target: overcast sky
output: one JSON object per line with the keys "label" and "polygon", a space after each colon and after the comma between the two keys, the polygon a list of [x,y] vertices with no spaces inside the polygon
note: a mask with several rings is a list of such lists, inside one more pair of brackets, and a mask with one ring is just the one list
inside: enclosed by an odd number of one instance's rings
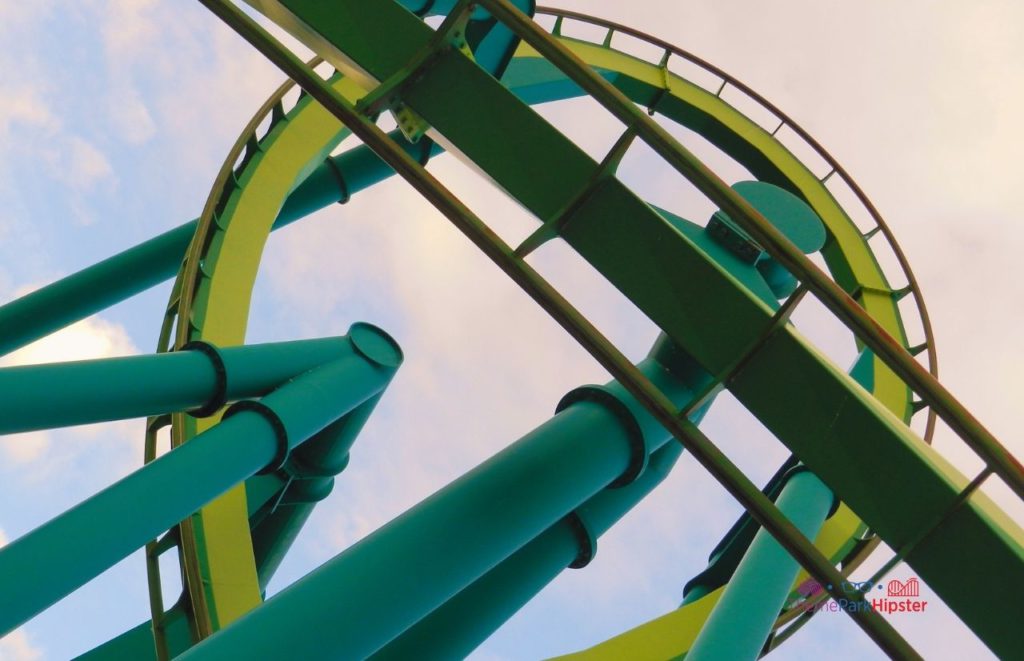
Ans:
{"label": "overcast sky", "polygon": [[[564,1],[560,5],[626,23],[692,51],[742,79],[790,114],[840,160],[887,218],[915,269],[933,316],[943,381],[1018,457],[1024,453],[1018,432],[1022,281],[1016,276],[1024,232],[1018,219],[1024,103],[1024,8],[1010,1],[976,3],[789,0],[772,3],[646,0],[629,3]],[[396,180],[344,207],[334,207],[276,235],[267,250],[255,296],[250,342],[339,334],[358,319],[381,324],[402,342],[408,361],[353,451],[352,462],[330,499],[320,505],[270,590],[281,588],[547,419],[561,395],[577,385],[607,378],[574,343],[441,218]],[[221,161],[252,113],[281,80],[280,74],[197,3],[144,0],[67,2],[0,3],[0,300],[50,281],[197,216]],[[685,454],[665,485],[604,538],[590,568],[566,572],[479,651],[480,659],[526,659],[579,649],[670,610],[740,508]],[[0,438],[0,543],[17,537],[128,472],[142,461],[142,425],[130,422]],[[60,659],[88,649],[147,617],[144,567],[137,553],[0,643],[0,659]],[[152,352],[168,287],[160,287],[1,361],[1,365]],[[553,244],[540,257],[540,266],[633,358],[641,357],[655,337],[653,328],[567,252]],[[706,432],[759,483],[769,476],[788,452],[725,396],[705,421]],[[930,612],[893,618],[897,628],[927,657],[982,658],[989,654],[954,616],[930,605]],[[822,614],[777,652],[777,659],[827,653],[834,658],[881,658],[871,642],[843,615]],[[485,190],[470,171],[446,157],[431,168],[508,237],[523,237],[533,226],[514,205]],[[585,103],[543,110],[590,148],[613,139]],[[852,341],[830,334],[809,304],[798,318],[844,366],[854,357]],[[935,445],[971,476],[981,464],[941,429]],[[702,207],[667,185],[659,191],[679,212]],[[1021,522],[1024,511],[993,484],[990,492]]]}

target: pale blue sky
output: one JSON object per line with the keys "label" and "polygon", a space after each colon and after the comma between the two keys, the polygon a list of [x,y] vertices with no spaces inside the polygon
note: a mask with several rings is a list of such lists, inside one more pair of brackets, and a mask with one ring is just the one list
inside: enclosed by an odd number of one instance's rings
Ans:
{"label": "pale blue sky", "polygon": [[[1024,354],[1014,330],[1022,323],[1020,278],[1013,277],[1024,237],[1018,217],[1024,100],[1024,11],[1013,2],[864,2],[793,0],[775,3],[645,0],[627,4],[604,1],[558,3],[635,26],[713,61],[760,91],[810,130],[846,167],[887,217],[914,266],[932,311],[944,381],[1018,456],[1024,453],[1015,422]],[[403,342],[408,362],[353,452],[352,464],[315,514],[271,589],[276,591],[546,419],[562,394],[576,385],[606,379],[599,368],[457,233],[397,180],[383,189],[321,213],[274,236],[256,290],[251,341],[339,334],[356,319],[380,323]],[[196,216],[225,154],[242,127],[282,76],[198,4],[153,0],[46,2],[0,4],[0,300],[61,276]],[[581,648],[670,609],[740,508],[685,455],[665,485],[603,539],[595,562],[584,571],[568,571],[480,650],[479,659],[528,659]],[[14,539],[132,469],[141,459],[142,427],[137,421],[0,439],[0,539]],[[136,554],[0,643],[0,659],[59,659],[84,651],[147,616],[144,567]],[[160,287],[10,358],[4,364],[152,351],[168,287]],[[640,357],[654,337],[650,327],[567,255],[554,248],[542,264],[631,356]],[[706,422],[708,434],[760,482],[772,473],[787,453],[736,406],[725,400]],[[842,614],[822,614],[781,649],[776,658],[881,658],[869,640]],[[896,625],[927,657],[967,657],[987,654],[956,618],[938,608],[930,613],[893,618]],[[484,191],[467,169],[447,158],[434,171],[503,231],[519,235],[531,229],[513,204]],[[581,104],[543,111],[585,143],[611,140]],[[801,313],[840,363],[853,357],[853,344],[832,337],[811,308]],[[969,474],[979,463],[943,432],[935,444]],[[673,200],[675,189],[665,186],[653,193]]]}

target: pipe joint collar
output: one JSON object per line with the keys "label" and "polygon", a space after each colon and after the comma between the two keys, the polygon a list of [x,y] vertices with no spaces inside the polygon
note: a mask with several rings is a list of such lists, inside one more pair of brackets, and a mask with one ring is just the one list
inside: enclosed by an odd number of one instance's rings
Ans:
{"label": "pipe joint collar", "polygon": [[227,402],[228,382],[226,366],[218,348],[209,342],[196,340],[183,345],[179,351],[195,351],[201,353],[209,359],[215,373],[215,390],[213,396],[201,407],[187,413],[192,416],[198,418],[210,416],[220,410]]}
{"label": "pipe joint collar", "polygon": [[588,565],[596,554],[597,546],[597,539],[591,532],[582,518],[575,511],[566,516],[565,522],[572,528],[573,534],[576,538],[579,546],[579,550],[576,557],[568,568],[579,569]]}
{"label": "pipe joint collar", "polygon": [[631,455],[629,464],[624,472],[610,484],[608,488],[618,488],[631,484],[642,474],[648,463],[648,452],[643,432],[634,415],[623,401],[606,387],[590,385],[577,388],[569,392],[561,399],[556,408],[556,414],[579,402],[589,402],[597,404],[614,415],[623,425],[627,433]]}
{"label": "pipe joint collar", "polygon": [[272,473],[284,467],[290,452],[290,448],[287,430],[283,422],[276,412],[268,406],[258,401],[250,400],[244,400],[234,404],[225,412],[223,419],[225,420],[234,415],[244,411],[252,412],[261,416],[273,428],[277,441],[278,449],[275,456],[258,474],[265,474]]}
{"label": "pipe joint collar", "polygon": [[349,465],[350,455],[347,451],[340,459],[332,464],[324,462],[311,463],[302,459],[299,453],[293,453],[288,459],[283,467],[283,471],[288,474],[290,478],[301,480],[306,479],[333,478],[342,472]]}

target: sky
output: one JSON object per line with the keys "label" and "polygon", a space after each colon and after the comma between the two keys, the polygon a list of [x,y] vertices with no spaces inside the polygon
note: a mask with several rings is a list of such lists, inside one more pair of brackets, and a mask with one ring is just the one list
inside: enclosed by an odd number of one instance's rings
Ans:
{"label": "sky", "polygon": [[[683,47],[730,72],[775,103],[817,138],[855,178],[889,222],[915,270],[933,318],[942,382],[1019,457],[1024,451],[1016,426],[1024,352],[1015,331],[1024,320],[1022,284],[1015,275],[1024,233],[1017,217],[1024,110],[1024,8],[1008,0],[971,3],[789,0],[773,3],[645,0],[629,3],[562,1],[560,6],[619,21]],[[249,342],[338,335],[359,319],[380,324],[401,342],[408,360],[360,438],[332,496],[319,506],[270,589],[274,593],[547,419],[562,395],[577,385],[607,380],[600,368],[441,217],[397,180],[346,204],[325,210],[275,235],[265,254],[254,297]],[[89,0],[73,3],[0,3],[0,299],[5,301],[195,217],[236,134],[283,76],[198,4],[154,0]],[[586,570],[565,572],[478,651],[478,659],[529,659],[580,649],[676,607],[685,582],[704,567],[707,556],[741,508],[686,454],[664,485],[601,540],[596,560]],[[142,460],[142,424],[129,421],[0,438],[0,546],[132,471]],[[145,619],[148,611],[143,560],[136,553],[0,642],[0,660],[61,659],[82,652]],[[6,365],[152,352],[169,286],[161,286],[1,360]],[[552,243],[538,253],[538,266],[632,358],[641,358],[655,337],[655,329],[565,248]],[[764,481],[789,453],[725,394],[703,424],[706,431],[756,482]],[[975,637],[924,587],[936,608],[891,619],[925,657],[991,658]],[[867,637],[843,615],[823,613],[773,655],[777,658],[882,658]],[[430,168],[510,241],[525,236],[534,226],[514,204],[487,189],[470,169],[445,156]],[[542,108],[546,117],[596,153],[613,141],[610,123],[585,102]],[[630,170],[652,200],[695,220],[706,219],[706,204],[639,161]],[[854,346],[809,302],[800,307],[796,321],[840,365],[852,361]],[[941,427],[934,444],[969,476],[981,463]],[[1024,509],[993,482],[984,488],[1020,522]],[[727,178],[743,177],[739,169],[708,153]],[[905,566],[892,574],[901,579],[913,575]]]}

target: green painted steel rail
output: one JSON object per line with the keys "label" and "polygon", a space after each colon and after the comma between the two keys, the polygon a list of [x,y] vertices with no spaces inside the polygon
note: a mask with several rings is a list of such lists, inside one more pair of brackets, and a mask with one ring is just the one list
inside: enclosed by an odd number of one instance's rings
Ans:
{"label": "green painted steel rail", "polygon": [[[667,68],[670,56],[674,55],[693,64],[719,78],[723,83],[716,91],[716,96],[721,96],[727,86],[734,88],[778,119],[780,123],[770,132],[773,137],[784,128],[790,129],[828,165],[830,171],[821,178],[823,182],[834,175],[846,185],[874,222],[875,227],[864,234],[866,240],[880,232],[895,256],[901,272],[907,282],[908,293],[912,296],[924,337],[924,342],[907,350],[914,355],[922,351],[926,353],[928,370],[937,380],[938,376],[938,363],[937,348],[930,316],[920,285],[905,253],[888,223],[857,182],[828,150],[788,114],[739,79],[697,55],[663,40],[616,22],[569,10],[538,6],[537,14],[555,17],[556,21],[552,34],[560,35],[566,19],[604,28],[608,30],[601,42],[602,47],[611,47],[614,33],[619,33],[664,49],[660,65]],[[929,407],[923,439],[929,443],[935,434],[936,411]],[[656,104],[649,109],[649,113],[657,110]]]}
{"label": "green painted steel rail", "polygon": [[760,214],[664,129],[627,99],[623,94],[546,33],[543,29],[504,0],[479,0],[479,4],[512,28],[522,38],[556,66],[624,124],[707,197],[725,211],[781,264],[792,273],[839,319],[911,386],[949,427],[993,469],[1020,498],[1024,500],[1024,468],[994,436],[932,375],[920,365],[903,345],[897,342],[866,313],[855,301]]}

